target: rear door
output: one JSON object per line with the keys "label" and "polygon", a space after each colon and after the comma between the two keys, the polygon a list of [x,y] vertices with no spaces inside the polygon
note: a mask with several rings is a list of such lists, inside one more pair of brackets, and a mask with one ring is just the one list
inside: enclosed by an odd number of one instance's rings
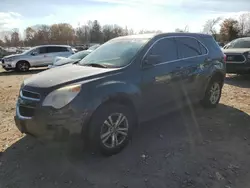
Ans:
{"label": "rear door", "polygon": [[177,71],[181,77],[179,84],[180,91],[183,96],[183,98],[186,102],[191,101],[195,101],[199,99],[199,97],[200,91],[202,87],[202,75],[205,67],[205,63],[207,56],[208,51],[207,50],[196,38],[192,37],[185,36],[179,37],[179,36],[175,38],[178,50],[178,54],[179,60],[178,65],[178,71]]}
{"label": "rear door", "polygon": [[49,46],[48,48],[47,46],[46,62],[45,61],[46,65],[52,64],[55,58],[55,57],[59,56],[60,57],[67,57],[72,54],[67,47],[57,46]]}

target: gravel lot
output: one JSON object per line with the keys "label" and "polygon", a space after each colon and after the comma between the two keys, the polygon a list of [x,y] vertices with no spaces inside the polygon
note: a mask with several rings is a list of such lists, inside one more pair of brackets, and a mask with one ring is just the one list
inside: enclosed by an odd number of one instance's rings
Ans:
{"label": "gravel lot", "polygon": [[15,104],[20,84],[26,78],[40,71],[33,70],[26,74],[20,74],[12,72],[8,73],[0,69],[0,187],[19,188],[61,187],[97,187],[106,188],[119,187],[123,188],[130,187],[148,187],[163,188],[192,187],[203,188],[207,187],[220,188],[250,188],[250,176],[249,172],[250,160],[250,76],[243,76],[229,75],[226,79],[220,104],[217,109],[206,110],[198,105],[186,108],[180,111],[155,119],[140,126],[129,146],[120,154],[107,158],[97,156],[83,151],[68,150],[61,146],[43,144],[31,137],[20,134],[14,124],[13,118],[15,111]]}

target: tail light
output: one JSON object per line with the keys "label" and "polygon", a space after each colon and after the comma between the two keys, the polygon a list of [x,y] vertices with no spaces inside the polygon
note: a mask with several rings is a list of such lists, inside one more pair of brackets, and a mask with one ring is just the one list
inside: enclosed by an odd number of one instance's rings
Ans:
{"label": "tail light", "polygon": [[226,62],[226,57],[227,57],[225,53],[224,55],[224,62]]}

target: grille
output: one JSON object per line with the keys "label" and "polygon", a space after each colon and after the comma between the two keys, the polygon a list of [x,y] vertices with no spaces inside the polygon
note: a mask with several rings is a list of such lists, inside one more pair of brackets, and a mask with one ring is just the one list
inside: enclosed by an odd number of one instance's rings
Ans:
{"label": "grille", "polygon": [[34,108],[25,107],[23,106],[19,106],[19,111],[20,115],[24,116],[25,117],[33,117],[34,115]]}
{"label": "grille", "polygon": [[30,92],[25,90],[23,90],[21,91],[23,96],[26,97],[36,99],[40,99],[40,95],[37,93]]}
{"label": "grille", "polygon": [[227,55],[226,57],[227,59],[226,60],[228,61],[241,62],[245,61],[245,57],[242,55]]}

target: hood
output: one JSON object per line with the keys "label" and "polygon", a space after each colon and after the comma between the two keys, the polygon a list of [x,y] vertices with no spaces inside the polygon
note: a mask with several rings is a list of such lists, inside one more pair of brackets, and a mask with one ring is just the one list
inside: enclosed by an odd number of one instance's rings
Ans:
{"label": "hood", "polygon": [[13,55],[8,55],[3,57],[3,59],[14,57],[18,57],[22,55],[20,54],[11,54]]}
{"label": "hood", "polygon": [[60,59],[55,62],[54,63],[55,66],[58,66],[67,64],[72,63],[78,61],[78,59],[63,58],[61,59]]}
{"label": "hood", "polygon": [[223,52],[226,53],[242,53],[249,52],[250,50],[250,48],[232,48],[228,49],[223,49]]}
{"label": "hood", "polygon": [[57,86],[63,84],[68,84],[72,83],[76,81],[82,81],[90,79],[93,79],[101,76],[105,73],[111,72],[117,69],[113,69],[101,68],[82,66],[78,65],[73,65],[69,64],[71,65],[67,65],[59,67],[54,69],[50,69],[34,75],[31,77],[25,80],[24,83],[25,85],[33,87],[46,88]]}

